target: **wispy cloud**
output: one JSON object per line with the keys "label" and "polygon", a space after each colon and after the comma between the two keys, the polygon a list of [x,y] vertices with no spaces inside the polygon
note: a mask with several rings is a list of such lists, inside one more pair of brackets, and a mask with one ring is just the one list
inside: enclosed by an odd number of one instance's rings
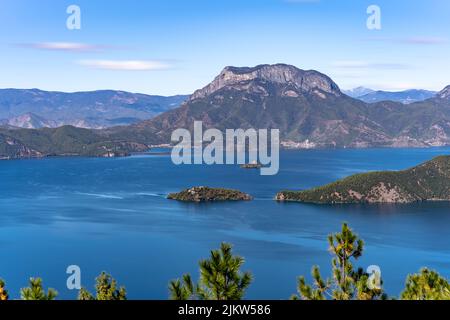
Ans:
{"label": "wispy cloud", "polygon": [[421,89],[425,90],[429,89],[431,90],[427,84],[415,82],[404,82],[386,81],[388,82],[378,83],[371,83],[364,86],[366,86],[375,90],[392,91],[394,92],[398,91],[402,91],[414,89]]}
{"label": "wispy cloud", "polygon": [[335,61],[332,65],[333,67],[345,69],[373,69],[394,70],[398,70],[407,69],[411,68],[411,66],[404,64],[399,63],[371,62],[355,60],[344,60],[342,61]]}
{"label": "wispy cloud", "polygon": [[283,2],[292,3],[318,3],[322,0],[283,0]]}
{"label": "wispy cloud", "polygon": [[449,42],[447,38],[427,36],[422,36],[424,37],[406,37],[402,38],[388,37],[375,37],[364,39],[367,41],[375,41],[395,43],[401,44],[420,45],[438,45],[445,44]]}
{"label": "wispy cloud", "polygon": [[18,46],[27,48],[43,50],[57,51],[76,52],[97,52],[102,51],[111,47],[103,45],[95,45],[83,43],[67,42],[39,42],[37,43],[30,43],[18,44]]}
{"label": "wispy cloud", "polygon": [[81,65],[96,69],[110,70],[133,71],[145,71],[166,70],[171,68],[172,66],[166,62],[155,60],[82,60],[78,62]]}
{"label": "wispy cloud", "polygon": [[443,44],[448,42],[448,40],[444,38],[436,37],[411,37],[413,38],[408,38],[404,39],[404,42],[411,44],[431,45],[439,44]]}

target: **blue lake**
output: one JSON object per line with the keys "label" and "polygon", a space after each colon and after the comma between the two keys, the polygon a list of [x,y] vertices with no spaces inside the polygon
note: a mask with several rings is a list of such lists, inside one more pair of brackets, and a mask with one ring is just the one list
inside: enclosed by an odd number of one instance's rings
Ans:
{"label": "blue lake", "polygon": [[[450,203],[443,202],[408,205],[357,205],[325,206],[278,203],[272,200],[277,191],[285,189],[303,189],[324,184],[355,173],[373,170],[394,170],[408,168],[439,155],[450,153],[450,148],[427,149],[393,149],[282,151],[279,175],[261,177],[258,170],[245,170],[235,166],[174,166],[168,156],[139,156],[111,159],[77,158],[59,158],[0,162],[0,278],[5,279],[12,298],[18,298],[18,290],[26,285],[30,276],[42,276],[45,286],[57,288],[60,298],[76,298],[77,292],[66,289],[66,267],[73,264],[81,266],[83,285],[92,290],[95,277],[105,269],[126,286],[130,299],[166,299],[168,295],[167,282],[187,272],[198,278],[198,260],[205,257],[223,241],[232,243],[237,253],[245,257],[244,270],[252,271],[255,278],[246,298],[261,299],[286,299],[296,291],[296,279],[300,274],[309,276],[312,265],[319,264],[324,274],[329,273],[331,257],[327,251],[327,235],[340,229],[342,222],[347,222],[366,242],[365,254],[356,264],[365,268],[371,265],[380,265],[385,288],[390,295],[398,295],[408,274],[426,266],[436,269],[444,276],[450,277]],[[164,199],[166,195],[192,186],[203,186],[235,188],[252,194],[256,199],[252,202],[195,204],[185,204]]]}

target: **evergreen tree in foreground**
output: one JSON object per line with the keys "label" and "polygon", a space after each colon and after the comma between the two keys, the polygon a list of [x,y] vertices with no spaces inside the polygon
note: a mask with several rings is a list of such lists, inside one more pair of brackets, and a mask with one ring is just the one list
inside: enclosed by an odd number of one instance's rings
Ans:
{"label": "evergreen tree in foreground", "polygon": [[55,299],[57,295],[57,291],[51,288],[49,288],[46,294],[43,288],[42,279],[40,278],[30,278],[29,282],[30,286],[26,288],[22,288],[20,292],[21,294],[21,299],[24,300],[53,300]]}
{"label": "evergreen tree in foreground", "polygon": [[184,274],[182,280],[179,279],[171,281],[169,284],[170,300],[189,300],[194,298],[195,292],[194,284],[193,283],[190,275],[188,274]]}
{"label": "evergreen tree in foreground", "polygon": [[96,294],[95,298],[86,288],[82,288],[79,293],[78,300],[126,300],[126,291],[125,287],[121,286],[120,288],[117,288],[117,281],[110,275],[104,272],[102,272],[96,279]]}
{"label": "evergreen tree in foreground", "polygon": [[175,300],[187,300],[191,299],[210,300],[239,300],[243,298],[247,289],[252,281],[252,277],[251,273],[247,272],[242,273],[240,270],[245,261],[242,257],[232,255],[232,245],[222,242],[220,250],[212,250],[209,259],[200,261],[200,278],[197,285],[194,284],[189,274],[184,275],[182,280],[179,279],[169,282],[170,299]]}
{"label": "evergreen tree in foreground", "polygon": [[5,288],[5,283],[1,278],[0,280],[0,301],[5,301],[9,299],[8,292]]}
{"label": "evergreen tree in foreground", "polygon": [[[298,281],[298,288],[299,296],[293,296],[292,299],[314,300],[324,300],[328,299],[341,300],[371,300],[385,298],[381,288],[376,286],[371,286],[369,282],[370,275],[364,272],[363,269],[354,270],[352,261],[358,259],[362,255],[364,247],[363,241],[349,228],[347,224],[343,224],[341,232],[328,236],[329,250],[334,257],[332,260],[332,279],[323,280],[318,266],[314,266],[312,270],[313,286],[307,285],[304,277],[300,277]],[[379,281],[381,285],[381,279]]]}
{"label": "evergreen tree in foreground", "polygon": [[421,270],[419,274],[408,275],[405,289],[401,295],[401,299],[406,300],[450,300],[450,284],[446,279],[442,277],[436,272],[425,268]]}

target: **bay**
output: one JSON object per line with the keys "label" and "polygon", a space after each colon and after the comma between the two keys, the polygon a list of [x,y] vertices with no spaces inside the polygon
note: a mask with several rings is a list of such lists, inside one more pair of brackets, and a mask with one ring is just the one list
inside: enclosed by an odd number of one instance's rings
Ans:
{"label": "bay", "polygon": [[[281,151],[280,173],[275,176],[260,176],[258,170],[247,170],[227,165],[214,166],[198,165],[175,166],[168,155],[147,155],[110,159],[84,158],[54,158],[0,162],[0,278],[5,279],[12,298],[18,298],[19,289],[27,285],[27,279],[32,276],[42,276],[45,286],[57,288],[61,299],[76,299],[77,292],[66,289],[66,266],[77,265],[82,269],[82,284],[92,291],[95,277],[104,269],[125,285],[131,299],[166,299],[168,295],[168,281],[187,272],[198,278],[198,260],[208,257],[210,250],[219,247],[222,241],[233,243],[235,252],[246,258],[244,269],[252,271],[255,278],[246,298],[257,299],[286,299],[296,291],[296,279],[300,274],[309,277],[312,265],[319,264],[325,275],[329,273],[331,257],[327,251],[327,235],[340,229],[342,222],[347,222],[366,241],[366,250],[357,265],[365,268],[371,265],[380,265],[386,291],[391,295],[399,295],[407,274],[426,266],[437,270],[446,277],[450,277],[450,203],[443,202],[402,205],[352,205],[324,206],[290,203],[278,203],[272,200],[278,191],[286,189],[299,190],[321,185],[355,173],[377,170],[394,170],[405,169],[437,156],[450,153],[450,148],[426,149],[389,149]],[[249,193],[256,198],[251,202],[195,204],[186,204],[164,199],[169,194],[192,186],[203,186],[233,188]]]}

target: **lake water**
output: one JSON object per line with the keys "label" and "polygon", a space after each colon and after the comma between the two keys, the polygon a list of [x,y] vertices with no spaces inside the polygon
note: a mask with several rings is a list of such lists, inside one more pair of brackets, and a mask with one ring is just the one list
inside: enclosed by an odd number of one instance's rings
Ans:
{"label": "lake water", "polygon": [[[81,266],[83,284],[92,290],[95,277],[105,269],[126,286],[130,299],[166,299],[168,295],[167,282],[189,271],[195,280],[198,276],[198,260],[205,257],[223,241],[233,243],[236,252],[245,257],[244,270],[252,271],[255,278],[246,298],[261,299],[286,299],[296,291],[296,279],[300,274],[309,276],[312,265],[317,264],[328,275],[331,257],[327,251],[326,235],[339,230],[342,222],[347,222],[366,242],[364,256],[358,260],[357,266],[377,265],[381,267],[385,288],[390,295],[398,295],[408,274],[426,266],[436,269],[444,276],[450,277],[450,203],[443,202],[408,205],[352,205],[326,206],[278,203],[272,200],[277,191],[284,189],[303,189],[324,184],[352,174],[371,170],[404,169],[440,155],[450,153],[450,148],[427,149],[393,149],[282,151],[279,175],[261,177],[258,170],[245,170],[235,166],[173,166],[169,156],[139,156],[111,159],[77,158],[59,158],[0,162],[0,278],[5,278],[11,297],[17,298],[19,289],[27,285],[27,279],[32,276],[42,276],[45,286],[55,287],[60,293],[59,298],[76,298],[77,292],[66,289],[66,267],[73,264]],[[195,204],[185,204],[164,199],[166,195],[192,186],[203,186],[235,188],[252,194],[256,199],[252,202]]]}

